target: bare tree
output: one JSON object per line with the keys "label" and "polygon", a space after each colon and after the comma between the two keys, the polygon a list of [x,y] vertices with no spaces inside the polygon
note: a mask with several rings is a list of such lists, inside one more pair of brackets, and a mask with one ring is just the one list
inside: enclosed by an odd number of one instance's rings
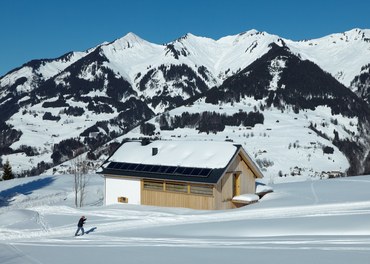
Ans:
{"label": "bare tree", "polygon": [[74,176],[74,184],[75,202],[75,206],[77,207],[81,207],[83,206],[86,194],[86,187],[88,183],[88,175],[87,177],[88,169],[88,165],[86,160],[85,160],[80,156],[79,156],[72,161],[72,172]]}

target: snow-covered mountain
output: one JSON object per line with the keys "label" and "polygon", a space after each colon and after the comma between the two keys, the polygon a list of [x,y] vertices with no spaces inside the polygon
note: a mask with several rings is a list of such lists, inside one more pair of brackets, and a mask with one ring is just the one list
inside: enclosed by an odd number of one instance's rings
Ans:
{"label": "snow-covered mountain", "polygon": [[301,175],[321,178],[324,171],[345,171],[349,174],[356,174],[363,169],[364,159],[368,154],[366,146],[369,139],[367,134],[369,111],[368,106],[346,87],[308,60],[303,61],[286,47],[273,44],[270,51],[241,71],[225,80],[221,86],[212,88],[201,98],[191,104],[173,110],[154,118],[125,136],[131,138],[139,138],[145,135],[155,135],[163,139],[203,139],[231,140],[244,146],[247,150],[251,151],[260,166],[268,176],[278,175],[282,176]]}
{"label": "snow-covered mountain", "polygon": [[[172,129],[181,130],[181,134],[197,135],[203,138],[223,140],[233,138],[233,130],[255,129],[274,140],[267,144],[265,139],[233,140],[247,145],[258,144],[256,148],[246,148],[256,156],[262,151],[270,156],[262,160],[270,164],[282,157],[289,145],[304,139],[303,135],[309,134],[308,145],[292,152],[294,156],[314,157],[315,149],[328,147],[326,155],[335,155],[319,164],[308,162],[303,165],[313,175],[322,171],[333,170],[348,171],[352,174],[362,173],[366,167],[367,151],[370,141],[367,135],[369,130],[368,107],[365,103],[370,83],[362,77],[370,62],[370,30],[353,29],[347,32],[327,36],[319,39],[297,42],[254,30],[216,40],[188,34],[172,42],[161,45],[150,43],[131,33],[110,43],[105,43],[84,52],[72,52],[55,59],[34,60],[12,71],[0,78],[0,135],[2,160],[9,159],[15,171],[35,174],[68,160],[81,153],[88,152],[88,157],[94,159],[110,152],[103,145],[125,134],[145,121],[157,117],[146,124],[157,124],[154,133],[163,138],[170,127],[163,126],[164,121],[169,122],[174,117],[196,112],[209,118],[204,112],[213,111],[223,115],[244,113],[242,122],[218,121],[225,130],[206,129],[213,126],[208,122],[199,130],[199,120],[192,116],[194,123],[187,125],[183,115],[182,125]],[[289,167],[269,166],[266,173],[272,176],[282,172],[290,175],[300,167],[298,159],[289,163]],[[283,145],[277,133],[270,133],[272,125],[274,121],[274,127],[292,135]],[[147,133],[147,129],[142,126],[129,133],[139,137]],[[279,120],[304,120],[285,127]],[[263,115],[263,121],[256,124],[255,119]],[[191,126],[196,133],[188,131]],[[116,143],[110,144],[112,150]],[[172,140],[174,135],[167,134]],[[231,109],[227,113],[222,109]]]}
{"label": "snow-covered mountain", "polygon": [[289,48],[296,53],[301,55],[302,59],[306,59],[315,63],[335,77],[339,81],[348,87],[357,75],[361,72],[361,68],[368,64],[370,59],[370,29],[358,29],[358,28],[343,33],[339,33],[316,39],[296,42],[292,41],[286,41]]}

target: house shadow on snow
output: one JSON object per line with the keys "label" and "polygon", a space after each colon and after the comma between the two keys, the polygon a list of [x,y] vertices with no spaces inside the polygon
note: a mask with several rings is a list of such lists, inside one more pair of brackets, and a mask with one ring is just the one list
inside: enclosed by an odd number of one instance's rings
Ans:
{"label": "house shadow on snow", "polygon": [[36,179],[33,181],[19,185],[13,187],[2,191],[0,193],[0,207],[7,206],[8,206],[14,197],[20,194],[24,195],[28,195],[32,194],[35,190],[41,189],[49,185],[53,182],[55,181],[55,179],[51,177],[47,177],[47,178],[40,179]]}

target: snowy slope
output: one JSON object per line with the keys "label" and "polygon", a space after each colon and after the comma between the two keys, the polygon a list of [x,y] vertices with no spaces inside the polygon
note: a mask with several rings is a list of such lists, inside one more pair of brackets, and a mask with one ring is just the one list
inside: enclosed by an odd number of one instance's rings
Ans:
{"label": "snowy slope", "polygon": [[[171,96],[179,96],[187,100],[190,96],[184,93],[183,89],[177,88],[187,81],[192,82],[192,79],[188,80],[186,76],[179,76],[173,79],[169,79],[163,69],[171,70],[175,66],[181,67],[184,65],[197,74],[204,68],[204,73],[200,75],[201,80],[204,81],[208,88],[221,84],[224,79],[234,74],[247,66],[269,50],[268,45],[272,42],[280,43],[279,37],[262,32],[253,30],[234,36],[230,36],[215,40],[208,38],[196,36],[190,33],[172,42],[163,45],[159,45],[147,42],[133,33],[129,33],[123,37],[105,45],[101,45],[101,54],[108,60],[102,64],[117,74],[129,82],[138,94],[147,98],[152,98],[163,93],[163,90],[167,90]],[[157,113],[163,111],[164,107],[160,105],[156,107],[152,110]],[[150,82],[145,83],[145,77],[150,77]]]}
{"label": "snowy slope", "polygon": [[[309,110],[294,114],[292,109],[286,114],[282,115],[280,110],[272,109],[263,112],[265,119],[263,125],[258,124],[254,127],[236,126],[226,126],[224,131],[213,134],[201,133],[195,128],[179,128],[172,130],[160,130],[159,118],[155,117],[147,122],[156,125],[156,135],[163,140],[198,140],[221,141],[230,140],[237,144],[241,144],[262,169],[264,176],[272,182],[304,180],[308,178],[318,179],[322,177],[328,177],[322,172],[335,171],[347,171],[349,163],[344,154],[339,151],[337,147],[333,145],[331,141],[334,137],[333,131],[337,128],[340,139],[352,138],[352,132],[357,134],[357,119],[332,115],[329,107],[320,107],[313,111]],[[259,107],[260,101],[248,98],[239,103],[229,104],[220,106],[209,104],[199,101],[192,106],[184,106],[170,111],[165,115],[169,117],[180,116],[185,112],[193,113],[214,112],[231,116],[242,109],[247,112],[254,111],[255,107]],[[138,127],[119,138],[139,138],[144,136]],[[329,135],[330,139],[321,138],[313,131],[309,127],[311,123],[321,124],[316,128]],[[322,146],[331,146],[334,150],[333,154],[325,154]],[[340,126],[332,124],[335,118]],[[284,177],[278,177],[279,173]]]}
{"label": "snowy slope", "polygon": [[[271,42],[280,47],[287,47],[302,58],[311,60],[347,86],[355,76],[359,75],[363,66],[370,63],[370,53],[369,30],[354,29],[350,31],[313,40],[296,42],[253,29],[233,36],[226,36],[217,40],[196,36],[190,33],[171,42],[162,45],[151,43],[132,33],[112,42],[107,42],[83,52],[73,52],[54,59],[32,61],[2,77],[0,81],[0,107],[4,121],[10,127],[2,128],[4,148],[11,148],[11,153],[4,151],[2,158],[4,162],[7,158],[17,173],[37,167],[41,162],[53,163],[52,155],[55,145],[72,138],[79,138],[86,145],[86,140],[96,140],[80,134],[91,129],[104,144],[117,135],[125,134],[128,130],[147,119],[183,104],[185,100],[202,94],[213,87],[218,87],[230,78],[241,72],[271,50]],[[274,165],[267,169],[267,175],[276,175],[280,172],[289,175],[297,166],[304,169],[306,175],[316,175],[322,171],[335,170],[345,171],[349,166],[345,156],[330,142],[334,138],[333,130],[338,131],[340,138],[355,141],[357,137],[363,138],[356,126],[360,123],[356,116],[351,119],[330,114],[330,109],[310,111],[307,118],[302,112],[297,119],[306,121],[296,121],[293,113],[279,114],[279,110],[273,109],[264,126],[238,134],[241,128],[228,128],[225,132],[206,138],[218,140],[232,139],[236,142],[249,145],[247,148],[255,158],[259,157],[261,161],[274,161]],[[279,88],[279,82],[286,63],[284,57],[271,61],[269,72],[273,78],[269,82],[269,91],[274,92]],[[261,102],[250,102],[247,97],[239,106],[220,106],[220,108],[234,108],[233,113],[243,109],[259,108]],[[316,137],[308,127],[311,122],[328,125],[321,126],[319,130],[329,135],[329,140]],[[180,132],[164,132],[164,138],[183,136],[193,137],[198,131],[184,129]],[[326,163],[320,163],[320,151],[323,145],[335,148],[332,156],[324,156]],[[67,106],[45,107],[44,103],[57,102],[60,98]],[[83,110],[83,114],[65,114],[69,108],[78,108]],[[37,154],[28,155],[21,149],[25,147],[33,148]],[[201,111],[214,110],[213,106],[205,103]],[[274,125],[284,127],[278,134],[271,130]],[[16,130],[22,132],[19,139],[11,134]],[[289,125],[284,126],[276,120],[289,120]],[[51,115],[59,120],[44,119],[45,114]],[[292,149],[288,147],[295,144],[305,147]],[[283,159],[280,154],[286,151],[290,154]],[[289,169],[277,164],[285,164],[288,159]],[[132,135],[136,137],[141,136],[137,129]],[[341,121],[338,126],[332,123],[337,119]],[[301,167],[300,159],[305,160]],[[260,142],[253,139],[259,137]]]}
{"label": "snowy slope", "polygon": [[[279,37],[254,30],[252,30],[238,35],[225,37],[218,40],[196,36],[190,33],[168,44],[160,45],[149,43],[133,33],[129,33],[122,38],[115,41],[109,44],[102,46],[103,53],[110,61],[105,65],[110,67],[128,79],[133,84],[141,79],[135,79],[137,73],[144,73],[150,68],[154,68],[164,64],[180,64],[184,63],[195,69],[199,66],[204,66],[209,70],[216,82],[211,85],[220,84],[223,79],[244,68],[269,50],[268,46],[271,42],[278,41]],[[168,45],[173,45],[175,51],[180,52],[177,57],[168,49]]]}
{"label": "snowy slope", "polygon": [[135,84],[135,78],[137,73],[145,71],[148,66],[158,64],[161,60],[160,58],[164,50],[162,45],[153,44],[142,39],[133,33],[128,33],[123,37],[101,47],[103,53],[109,61],[104,64],[105,66],[109,67],[118,73],[132,84]]}
{"label": "snowy slope", "polygon": [[[71,52],[64,55],[58,58],[54,59],[35,60],[28,63],[19,68],[12,71],[1,78],[0,79],[0,87],[9,87],[17,83],[17,79],[18,80],[25,77],[26,81],[23,81],[15,87],[18,93],[30,92],[36,87],[38,82],[47,80],[53,77],[61,72],[74,63],[90,53],[94,49],[91,49],[84,52]],[[0,93],[0,99],[4,95]]]}
{"label": "snowy slope", "polygon": [[348,87],[353,79],[360,74],[362,67],[370,63],[370,29],[360,29],[356,28],[342,33],[333,34],[317,39],[296,42],[294,41],[286,40],[287,45],[295,52],[304,58],[312,61],[331,74],[339,81]]}
{"label": "snowy slope", "polygon": [[[370,30],[364,29],[354,29],[346,32],[334,34],[317,39],[301,41],[294,41],[264,32],[259,32],[255,30],[250,30],[236,35],[223,37],[218,40],[196,36],[190,33],[170,43],[179,53],[177,64],[184,63],[193,67],[204,65],[209,70],[215,80],[219,84],[234,73],[245,68],[268,51],[270,42],[280,45],[286,45],[295,53],[301,55],[303,59],[309,59],[331,74],[338,80],[348,87],[355,76],[359,74],[362,67],[370,63]],[[134,76],[139,72],[145,72],[148,65],[155,66],[166,64],[176,63],[176,60],[172,60],[163,46],[150,43],[130,32],[121,39],[109,44],[103,48],[107,56],[112,62],[111,67],[118,70],[123,76],[128,76],[130,81],[134,84]]]}
{"label": "snowy slope", "polygon": [[[118,114],[116,112],[97,115],[92,111],[88,111],[85,104],[81,102],[79,103],[72,100],[66,100],[70,105],[76,107],[82,107],[86,109],[86,114],[82,116],[59,115],[59,114],[65,107],[45,108],[41,107],[42,103],[34,105],[29,108],[27,112],[19,112],[13,116],[9,123],[21,130],[23,134],[21,140],[12,144],[12,148],[17,149],[23,145],[31,146],[41,154],[29,157],[23,153],[17,153],[7,156],[7,158],[12,165],[14,171],[21,171],[27,169],[31,166],[40,162],[50,160],[51,151],[55,144],[63,140],[71,138],[77,138],[84,130],[93,125],[98,121],[103,121],[114,117]],[[57,122],[43,119],[45,112],[49,112],[56,116],[60,116],[62,118]],[[58,98],[51,98],[50,102],[55,100]]]}
{"label": "snowy slope", "polygon": [[269,34],[265,32],[259,32],[255,30],[251,30],[249,31],[232,36],[228,36],[215,40],[209,38],[199,37],[189,33],[182,37],[172,43],[177,50],[183,50],[186,56],[180,56],[181,60],[186,61],[191,61],[196,65],[203,65],[209,70],[220,85],[224,79],[243,69],[267,52],[270,48],[268,47],[270,43],[275,42],[281,44],[281,40],[278,36]]}
{"label": "snowy slope", "polygon": [[[79,209],[73,208],[72,178],[69,174],[62,176],[46,176],[12,180],[0,186],[0,195],[8,205],[0,208],[0,259],[3,264],[37,263],[41,264],[54,263],[54,264],[87,262],[92,264],[105,262],[114,263],[142,263],[156,262],[167,263],[243,263],[247,258],[249,262],[268,263],[330,263],[367,263],[370,256],[370,234],[368,223],[370,209],[369,176],[270,185],[275,192],[266,195],[258,203],[237,209],[221,211],[200,211],[188,209],[125,205],[102,206],[100,201],[103,191],[103,179],[96,175],[90,175],[89,190],[89,206]],[[76,223],[81,215],[85,215],[87,219],[85,229],[89,234],[75,238]]]}
{"label": "snowy slope", "polygon": [[[121,75],[134,86],[141,80],[136,77],[138,73],[144,74],[148,69],[170,64],[180,64],[184,63],[195,69],[200,66],[205,66],[210,73],[211,80],[207,83],[210,86],[221,83],[225,78],[230,76],[234,73],[243,69],[269,50],[268,45],[273,42],[279,45],[286,45],[296,53],[301,55],[303,59],[311,60],[330,73],[348,87],[355,76],[359,74],[362,67],[370,63],[370,31],[366,29],[355,29],[342,33],[334,34],[317,39],[301,41],[294,41],[282,38],[278,36],[254,30],[247,31],[233,36],[228,36],[215,40],[208,38],[195,36],[190,33],[176,40],[165,45],[160,45],[148,42],[133,33],[129,33],[123,37],[110,43],[104,43],[84,52],[73,52],[56,59],[32,61],[2,77],[0,81],[0,87],[10,86],[23,76],[28,80],[16,89],[20,90],[29,91],[34,85],[32,78],[36,74],[40,80],[46,80],[56,75],[77,61],[99,48],[109,61],[105,65]],[[169,51],[168,45],[173,46],[180,56],[173,56],[173,52]]]}
{"label": "snowy slope", "polygon": [[149,65],[154,67],[163,64],[179,64],[184,63],[193,67],[204,66],[208,69],[215,81],[219,84],[234,73],[243,69],[267,52],[271,43],[275,43],[279,45],[286,45],[294,52],[301,55],[303,59],[309,59],[331,74],[338,80],[348,87],[355,76],[359,74],[362,67],[370,62],[370,30],[364,29],[355,29],[345,32],[331,35],[316,39],[301,41],[294,41],[264,32],[259,32],[255,30],[250,30],[236,35],[223,37],[218,40],[196,36],[190,33],[168,44],[172,45],[179,55],[175,61],[164,45],[158,45],[150,43],[131,33],[103,48],[104,52],[112,62],[111,67],[119,72],[124,76],[128,76],[131,83],[135,83],[134,76],[139,72],[146,72]]}

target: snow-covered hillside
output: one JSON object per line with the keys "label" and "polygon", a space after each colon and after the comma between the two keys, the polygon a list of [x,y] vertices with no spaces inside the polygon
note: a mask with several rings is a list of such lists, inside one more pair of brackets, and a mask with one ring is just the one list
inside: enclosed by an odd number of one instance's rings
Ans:
{"label": "snow-covered hillside", "polygon": [[[226,36],[217,40],[196,36],[190,33],[171,42],[162,45],[150,43],[131,32],[112,42],[106,42],[83,52],[72,52],[55,59],[36,60],[29,62],[0,78],[0,154],[3,162],[9,160],[16,174],[35,175],[69,160],[79,154],[89,152],[89,157],[96,159],[110,153],[104,147],[119,136],[140,137],[138,130],[129,131],[144,122],[173,109],[171,115],[189,110],[197,112],[196,107],[221,113],[226,109],[233,113],[260,110],[266,119],[265,123],[252,129],[246,126],[227,126],[226,130],[216,135],[199,133],[199,138],[211,140],[233,140],[244,145],[261,164],[265,164],[267,176],[298,174],[316,177],[324,171],[339,170],[345,173],[350,167],[353,174],[364,173],[370,142],[366,131],[370,129],[370,123],[366,117],[369,109],[366,103],[368,82],[361,77],[370,61],[370,30],[354,29],[346,32],[308,41],[291,41],[269,33],[252,30],[232,36]],[[162,138],[193,137],[194,130],[184,129],[173,132],[160,132]],[[186,108],[182,105],[200,98],[204,105]],[[326,146],[334,150],[333,154],[323,156],[321,149]],[[348,89],[361,94],[361,98],[354,98],[355,93],[342,92]],[[216,108],[205,101],[209,100],[220,104]],[[314,133],[311,124],[319,126]],[[260,109],[262,105],[267,105],[264,111]],[[290,164],[284,167],[278,164]]]}
{"label": "snow-covered hillside", "polygon": [[[272,109],[264,111],[264,124],[257,124],[253,127],[239,126],[226,126],[223,131],[215,133],[201,133],[195,128],[176,128],[172,130],[160,130],[160,117],[155,117],[147,122],[156,125],[155,136],[165,140],[197,140],[232,141],[236,144],[241,144],[262,169],[264,176],[272,182],[304,180],[308,178],[318,179],[328,176],[326,172],[335,171],[343,172],[348,169],[349,163],[345,156],[331,141],[334,137],[333,131],[337,128],[339,137],[343,139],[352,138],[352,132],[357,134],[357,119],[345,117],[338,115],[332,115],[329,107],[318,107],[315,111],[309,110],[295,114],[292,109],[288,110],[288,114],[282,115],[280,110]],[[169,120],[186,112],[192,114],[208,112],[213,112],[230,116],[237,114],[242,110],[248,112],[252,112],[259,107],[261,102],[249,98],[239,103],[218,105],[207,104],[201,100],[197,101],[193,106],[183,106],[166,113],[165,117]],[[123,136],[119,140],[126,138],[140,138],[146,136],[141,133],[139,126]],[[310,124],[318,124],[317,129],[328,135],[329,140],[319,136],[310,128]],[[325,146],[333,148],[333,153],[329,154],[322,151]],[[334,120],[340,124],[340,126],[333,124]]]}
{"label": "snow-covered hillside", "polygon": [[[271,184],[274,192],[266,195],[258,203],[237,209],[221,211],[201,211],[178,208],[167,208],[121,204],[110,206],[102,206],[103,180],[99,175],[90,175],[87,206],[77,209],[73,207],[72,175],[63,175],[59,176],[42,176],[4,181],[0,186],[1,205],[0,210],[0,260],[2,264],[47,263],[61,264],[86,262],[92,264],[106,262],[113,264],[118,263],[182,263],[242,263],[246,261],[264,263],[332,263],[342,264],[349,263],[367,263],[370,258],[370,232],[368,221],[370,214],[370,176],[363,176],[324,180],[277,184]],[[90,232],[84,236],[74,237],[77,222],[81,215],[88,217],[84,229]]]}
{"label": "snow-covered hillside", "polygon": [[[90,53],[93,50],[92,49],[82,52],[71,52],[64,55],[58,58],[54,59],[33,60],[23,65],[19,68],[13,70],[4,76],[0,80],[0,87],[12,86],[12,85],[16,84],[15,89],[17,93],[29,92],[37,86],[37,82],[43,81],[53,77],[66,69],[66,68]],[[20,79],[24,81],[19,82]]]}
{"label": "snow-covered hillside", "polygon": [[346,32],[334,34],[317,39],[301,41],[296,42],[287,40],[287,44],[293,51],[302,56],[302,58],[310,60],[317,64],[323,69],[328,72],[339,81],[348,87],[356,76],[360,74],[362,67],[370,63],[370,29],[360,29],[356,28]]}

